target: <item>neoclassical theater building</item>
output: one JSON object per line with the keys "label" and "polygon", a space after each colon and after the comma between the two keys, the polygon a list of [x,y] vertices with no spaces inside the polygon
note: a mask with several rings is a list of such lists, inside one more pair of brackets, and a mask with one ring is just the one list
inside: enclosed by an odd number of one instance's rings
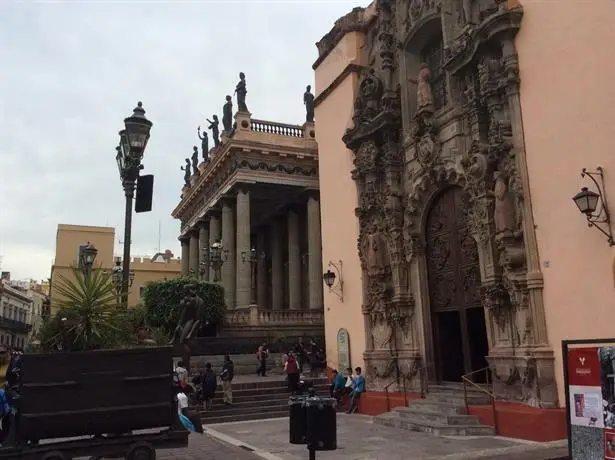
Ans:
{"label": "neoclassical theater building", "polygon": [[[588,43],[614,43],[615,3],[599,0],[594,2],[517,0],[375,0],[368,8],[356,8],[336,22],[332,30],[317,43],[318,58],[314,64],[316,87],[316,136],[320,152],[320,187],[324,260],[343,261],[343,298],[325,291],[325,321],[329,367],[338,367],[338,331],[348,332],[350,363],[365,367],[368,389],[362,404],[366,412],[384,411],[382,399],[406,388],[417,394],[424,383],[460,382],[464,376],[479,385],[493,379],[499,419],[539,420],[545,438],[565,437],[561,341],[568,338],[612,337],[613,307],[612,251],[607,237],[589,226],[571,199],[583,187],[595,188],[580,171],[603,167],[606,193],[615,193],[615,163],[613,135],[613,47],[593,47]],[[513,421],[505,434],[522,437]],[[610,221],[602,227],[610,234]]]}
{"label": "neoclassical theater building", "polygon": [[313,122],[295,125],[256,119],[248,111],[237,111],[232,129],[223,131],[220,144],[211,148],[205,162],[193,156],[198,168],[187,176],[181,199],[171,215],[181,221],[182,274],[213,282],[220,282],[224,288],[227,311],[227,323],[222,331],[226,334],[251,337],[291,337],[296,335],[323,336],[323,293],[318,175],[318,153]]}

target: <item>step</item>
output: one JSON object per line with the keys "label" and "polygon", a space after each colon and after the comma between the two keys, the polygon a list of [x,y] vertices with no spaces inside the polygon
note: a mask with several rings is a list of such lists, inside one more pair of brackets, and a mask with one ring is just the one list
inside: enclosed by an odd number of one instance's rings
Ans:
{"label": "step", "polygon": [[267,419],[274,418],[288,417],[288,410],[283,411],[269,412],[255,412],[231,415],[213,416],[207,418],[202,420],[204,424],[209,425],[220,423],[236,422]]}
{"label": "step", "polygon": [[386,426],[404,429],[417,432],[430,433],[439,436],[490,436],[496,434],[493,427],[481,425],[448,425],[440,423],[423,420],[413,420],[407,417],[403,417],[396,413],[388,413],[374,417],[374,423]]}
{"label": "step", "polygon": [[[264,395],[279,394],[283,394],[288,395],[288,385],[277,385],[279,386],[271,387],[260,388],[240,389],[232,388],[233,393],[242,396]],[[313,387],[316,392],[328,391],[330,386],[326,385],[316,385]],[[218,385],[216,388],[216,393],[222,392],[222,385]]]}
{"label": "step", "polygon": [[207,411],[200,410],[196,413],[204,420],[220,416],[235,415],[240,414],[240,415],[258,412],[259,413],[278,412],[285,411],[287,415],[289,410],[288,404],[279,404],[270,404],[258,406],[247,406],[235,404],[227,406],[226,405],[220,406],[213,406],[211,410]]}
{"label": "step", "polygon": [[480,420],[477,416],[456,414],[449,414],[422,410],[410,407],[397,407],[392,410],[397,413],[402,417],[409,418],[415,421],[424,421],[438,423],[448,425],[480,425]]}
{"label": "step", "polygon": [[[261,389],[278,388],[287,387],[287,382],[283,377],[278,380],[269,380],[246,382],[242,382],[232,383],[232,387],[234,391],[244,390]],[[310,381],[315,386],[328,385],[327,379],[323,378],[318,378],[310,379],[308,378],[304,381]]]}
{"label": "step", "polygon": [[[465,393],[464,392],[464,387],[462,383],[453,382],[445,383],[435,384],[429,384],[427,388],[429,393],[436,392],[453,392],[461,394]],[[473,393],[484,394],[485,391],[492,392],[492,386],[485,384],[477,384],[480,389],[473,385],[467,383],[466,390],[468,394]]]}
{"label": "step", "polygon": [[[463,394],[459,395],[452,393],[430,393],[425,400],[443,404],[458,405],[466,406],[466,399]],[[491,404],[491,400],[488,396],[479,394],[477,395],[467,395],[467,405],[487,405]]]}
{"label": "step", "polygon": [[[262,403],[274,401],[283,401],[284,403],[288,403],[288,399],[290,395],[286,389],[278,393],[258,394],[259,393],[246,395],[239,391],[237,392],[233,392],[233,400],[235,404],[243,403],[241,404],[250,403]],[[222,405],[223,399],[222,391],[216,391],[216,394],[213,400],[213,405]],[[329,396],[328,388],[316,389],[316,394],[319,396]]]}
{"label": "step", "polygon": [[454,415],[466,415],[466,410],[465,405],[461,404],[457,405],[451,404],[444,404],[436,401],[432,401],[428,399],[423,399],[421,400],[417,400],[410,402],[409,407],[418,410],[426,412],[430,412],[447,414]]}

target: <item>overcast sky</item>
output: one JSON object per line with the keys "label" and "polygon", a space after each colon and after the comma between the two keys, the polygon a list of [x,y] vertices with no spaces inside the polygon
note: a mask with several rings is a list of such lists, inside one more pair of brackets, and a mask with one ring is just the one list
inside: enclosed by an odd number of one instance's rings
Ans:
{"label": "overcast sky", "polygon": [[248,87],[247,104],[255,118],[299,124],[305,120],[302,96],[306,85],[313,82],[312,64],[318,55],[314,43],[330,30],[335,20],[353,8],[370,3],[362,0],[324,1],[126,1],[0,1],[0,219],[0,251],[2,270],[11,271],[13,279],[48,278],[54,254],[56,230],[59,223],[116,227],[116,252],[121,252],[117,237],[123,234],[123,195],[114,157],[118,129],[140,99],[154,124],[144,160],[144,172],[156,175],[153,212],[134,216],[132,254],[152,256],[158,249],[160,224],[160,250],[171,249],[177,257],[181,251],[177,239],[180,224],[169,216],[178,201],[183,180],[180,166],[198,142],[196,128],[215,112],[220,118],[225,94],[232,94],[240,71],[245,72]]}

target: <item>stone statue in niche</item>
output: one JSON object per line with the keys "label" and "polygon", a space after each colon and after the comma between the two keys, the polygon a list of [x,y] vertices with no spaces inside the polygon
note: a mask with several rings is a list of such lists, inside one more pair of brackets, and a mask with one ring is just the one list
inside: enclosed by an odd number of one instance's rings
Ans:
{"label": "stone statue in niche", "polygon": [[366,236],[364,244],[366,257],[366,263],[368,274],[377,274],[382,273],[385,269],[387,262],[385,243],[382,236],[378,231],[374,231]]}
{"label": "stone statue in niche", "polygon": [[219,123],[218,116],[214,114],[213,117],[213,121],[206,119],[206,120],[209,124],[208,129],[212,131],[212,135],[214,142],[214,148],[219,146],[220,144],[219,133]]}
{"label": "stone statue in niche", "polygon": [[201,141],[201,147],[203,159],[204,161],[208,161],[209,159],[209,142],[208,135],[206,131],[203,131],[203,133],[201,136],[201,132],[200,125],[197,129],[197,133],[199,138]]}
{"label": "stone statue in niche", "polygon": [[495,230],[497,234],[511,234],[516,231],[516,219],[513,198],[508,186],[508,179],[499,171],[494,172],[494,179],[495,183],[493,195],[495,199],[494,216]]}
{"label": "stone statue in niche", "polygon": [[417,114],[432,114],[435,110],[433,94],[430,81],[431,73],[426,63],[421,63],[417,81]]}
{"label": "stone statue in niche", "polygon": [[247,88],[246,85],[245,74],[242,72],[240,72],[239,77],[240,79],[236,86],[235,93],[237,97],[238,112],[249,112],[245,101],[246,101]]}
{"label": "stone statue in niche", "polygon": [[226,97],[226,102],[223,107],[223,118],[222,122],[224,131],[229,132],[232,130],[232,125],[233,109],[232,98],[229,94]]}
{"label": "stone statue in niche", "polygon": [[191,162],[189,158],[185,158],[185,166],[182,166],[181,169],[184,173],[184,178],[185,186],[190,186],[191,170]]}
{"label": "stone statue in niche", "polygon": [[311,85],[308,85],[304,94],[304,103],[306,110],[306,122],[314,122],[314,96],[311,92]]}

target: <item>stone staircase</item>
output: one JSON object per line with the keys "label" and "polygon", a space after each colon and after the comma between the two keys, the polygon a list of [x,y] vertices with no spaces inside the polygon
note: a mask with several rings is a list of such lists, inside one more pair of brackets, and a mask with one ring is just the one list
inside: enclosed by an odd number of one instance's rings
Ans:
{"label": "stone staircase", "polygon": [[[198,413],[204,424],[209,424],[255,420],[283,417],[287,417],[289,413],[288,400],[289,395],[286,381],[281,379],[277,381],[256,381],[233,384],[233,404],[229,406],[223,404],[221,384],[218,386],[211,410],[206,412],[202,407],[193,407],[191,411]],[[325,378],[311,379],[317,394],[322,396],[329,395],[329,387]]]}
{"label": "stone staircase", "polygon": [[[398,407],[389,412],[374,417],[374,422],[381,425],[434,434],[440,436],[486,436],[495,434],[494,427],[482,425],[477,416],[467,415],[465,407],[463,383],[445,383],[437,385],[430,385],[427,398],[413,401],[409,403],[408,407]],[[473,405],[490,405],[490,397],[481,392],[477,389],[468,387],[468,404]]]}

